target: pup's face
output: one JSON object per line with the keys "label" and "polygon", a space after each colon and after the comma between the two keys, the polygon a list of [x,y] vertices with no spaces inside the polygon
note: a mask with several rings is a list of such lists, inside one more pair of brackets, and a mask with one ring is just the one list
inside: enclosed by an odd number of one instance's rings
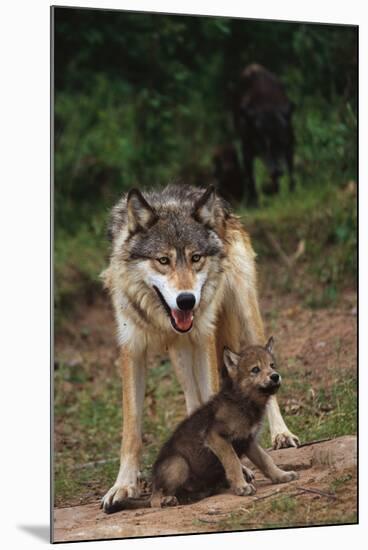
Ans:
{"label": "pup's face", "polygon": [[232,380],[235,387],[241,391],[244,396],[250,396],[256,399],[261,400],[265,399],[277,392],[281,384],[281,377],[276,370],[276,362],[272,352],[273,338],[271,337],[264,348],[260,346],[250,346],[244,350],[241,354],[237,354],[226,348],[224,351],[224,363],[229,375]]}

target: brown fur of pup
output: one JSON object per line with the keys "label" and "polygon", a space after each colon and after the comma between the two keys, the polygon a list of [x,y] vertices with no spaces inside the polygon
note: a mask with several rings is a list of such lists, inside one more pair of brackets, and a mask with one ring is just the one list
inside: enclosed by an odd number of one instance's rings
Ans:
{"label": "brown fur of pup", "polygon": [[271,337],[265,346],[249,346],[239,355],[225,348],[224,353],[223,382],[221,390],[212,399],[181,422],[167,442],[163,446],[153,467],[153,485],[152,496],[147,499],[126,499],[110,512],[120,509],[132,509],[144,507],[157,507],[175,505],[181,500],[189,495],[208,496],[227,484],[235,494],[242,496],[253,494],[255,490],[253,472],[240,463],[240,458],[245,455],[274,483],[282,483],[297,479],[297,473],[292,471],[285,472],[276,466],[269,455],[258,445],[257,438],[269,397],[277,392],[281,383],[281,376],[275,371],[276,363],[272,351],[273,340]]}

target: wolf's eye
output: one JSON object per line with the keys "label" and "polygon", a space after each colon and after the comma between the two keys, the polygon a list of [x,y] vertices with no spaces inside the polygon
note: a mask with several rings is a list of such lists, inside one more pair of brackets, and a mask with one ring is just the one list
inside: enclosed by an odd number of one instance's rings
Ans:
{"label": "wolf's eye", "polygon": [[157,259],[162,265],[168,265],[170,261],[168,257],[161,257]]}
{"label": "wolf's eye", "polygon": [[270,367],[273,368],[275,368],[275,364],[272,362],[271,364],[270,362]]}
{"label": "wolf's eye", "polygon": [[200,258],[201,260],[201,255],[199,254],[193,254],[192,257],[192,262],[194,263],[199,262]]}
{"label": "wolf's eye", "polygon": [[252,373],[256,374],[260,372],[260,368],[256,366],[257,367],[252,368],[251,371]]}

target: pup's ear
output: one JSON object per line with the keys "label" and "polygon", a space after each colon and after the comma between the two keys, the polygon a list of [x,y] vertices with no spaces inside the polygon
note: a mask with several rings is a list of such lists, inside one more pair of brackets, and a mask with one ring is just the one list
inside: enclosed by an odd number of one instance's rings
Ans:
{"label": "pup's ear", "polygon": [[195,205],[193,212],[193,217],[199,222],[211,228],[214,228],[216,224],[216,198],[215,187],[210,184]]}
{"label": "pup's ear", "polygon": [[226,347],[224,347],[223,358],[224,364],[231,378],[233,378],[236,374],[240,358],[240,356]]}
{"label": "pup's ear", "polygon": [[129,233],[134,233],[140,230],[145,230],[152,226],[157,220],[157,216],[153,208],[151,207],[138,189],[131,189],[128,194],[127,199],[128,227]]}
{"label": "pup's ear", "polygon": [[271,336],[266,344],[265,349],[270,353],[272,353],[273,350],[274,340],[273,336]]}

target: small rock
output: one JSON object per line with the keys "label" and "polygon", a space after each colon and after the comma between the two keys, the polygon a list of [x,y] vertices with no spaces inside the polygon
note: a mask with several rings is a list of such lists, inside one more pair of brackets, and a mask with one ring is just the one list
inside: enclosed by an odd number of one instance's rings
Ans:
{"label": "small rock", "polygon": [[216,515],[221,513],[221,511],[219,509],[211,508],[205,513],[208,515]]}
{"label": "small rock", "polygon": [[322,341],[318,342],[317,342],[315,346],[315,348],[320,349],[325,347],[326,346],[326,342]]}

